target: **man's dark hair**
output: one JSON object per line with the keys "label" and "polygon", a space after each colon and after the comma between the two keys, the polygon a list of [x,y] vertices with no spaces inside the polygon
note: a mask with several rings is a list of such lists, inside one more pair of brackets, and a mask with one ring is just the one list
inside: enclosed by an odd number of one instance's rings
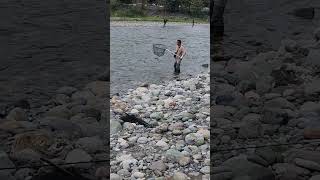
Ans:
{"label": "man's dark hair", "polygon": [[176,40],[180,43],[181,43],[181,40],[180,39]]}

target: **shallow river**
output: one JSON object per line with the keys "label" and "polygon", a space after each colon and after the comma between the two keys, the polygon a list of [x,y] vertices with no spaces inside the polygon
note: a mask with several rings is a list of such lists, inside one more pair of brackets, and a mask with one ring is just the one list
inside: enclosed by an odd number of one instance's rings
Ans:
{"label": "shallow river", "polygon": [[162,24],[152,23],[123,23],[111,23],[111,39],[110,43],[111,57],[111,94],[117,93],[124,94],[129,88],[133,88],[143,83],[160,83],[177,77],[173,73],[173,66],[174,60],[173,55],[167,52],[163,57],[158,57],[153,54],[152,45],[158,43],[163,44],[173,51],[175,50],[175,44],[177,39],[181,39],[187,50],[187,54],[183,60],[181,66],[181,73],[178,78],[184,78],[190,75],[195,75],[207,70],[209,69],[201,66],[204,64],[209,64],[210,48],[210,26],[207,24],[197,24],[193,27],[189,24],[169,24],[163,29]]}

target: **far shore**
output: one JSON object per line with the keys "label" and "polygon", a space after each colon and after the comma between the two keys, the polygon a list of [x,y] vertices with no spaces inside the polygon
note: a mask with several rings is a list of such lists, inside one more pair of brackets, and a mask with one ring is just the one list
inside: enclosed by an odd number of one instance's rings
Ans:
{"label": "far shore", "polygon": [[[162,23],[163,25],[163,18],[161,17],[154,16],[150,17],[111,17],[110,20],[112,22],[120,22],[118,21],[125,22],[151,22]],[[173,23],[186,24],[192,24],[193,19],[189,18],[175,17],[168,17],[168,21],[167,24]],[[209,21],[204,19],[195,18],[194,21],[195,24],[209,24]]]}

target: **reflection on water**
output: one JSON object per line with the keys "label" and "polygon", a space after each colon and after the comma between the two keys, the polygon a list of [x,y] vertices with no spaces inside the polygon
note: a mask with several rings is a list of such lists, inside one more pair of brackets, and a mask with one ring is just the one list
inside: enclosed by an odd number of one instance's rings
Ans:
{"label": "reflection on water", "polygon": [[[130,25],[130,23],[126,26],[111,25],[111,93],[125,93],[129,88],[133,88],[143,82],[150,83],[159,83],[177,78],[185,78],[189,75],[194,75],[206,70],[208,69],[201,66],[203,64],[209,64],[210,48],[209,29],[209,25],[197,25],[192,28],[191,24],[170,25],[170,24],[163,28],[162,24],[144,23],[143,26],[135,25]],[[158,43],[167,45],[170,50],[175,51],[175,44],[177,39],[181,39],[187,50],[187,54],[181,64],[181,72],[178,76],[173,74],[174,68],[173,70],[174,59],[172,54],[168,53],[161,57],[158,57],[153,54],[152,45]]]}

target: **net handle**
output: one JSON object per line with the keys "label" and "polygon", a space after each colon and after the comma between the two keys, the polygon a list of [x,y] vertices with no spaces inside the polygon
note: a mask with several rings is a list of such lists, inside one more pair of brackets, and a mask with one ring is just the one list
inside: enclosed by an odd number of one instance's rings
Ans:
{"label": "net handle", "polygon": [[180,59],[181,57],[177,55],[173,52],[167,49],[164,49],[174,55],[178,56]]}

